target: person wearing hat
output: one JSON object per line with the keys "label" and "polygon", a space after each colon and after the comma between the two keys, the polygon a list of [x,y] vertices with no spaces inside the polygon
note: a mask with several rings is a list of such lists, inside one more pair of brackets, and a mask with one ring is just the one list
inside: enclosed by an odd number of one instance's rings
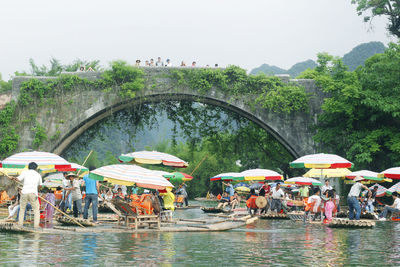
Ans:
{"label": "person wearing hat", "polygon": [[[360,181],[364,180],[364,178],[360,176],[356,176],[354,180],[355,184],[351,187],[347,200],[349,208],[349,218],[350,220],[354,220],[354,216],[356,220],[360,220],[361,211],[361,207],[358,198],[363,188],[369,191],[370,191],[368,187],[362,184]],[[355,217],[354,214],[354,209],[355,211]]]}
{"label": "person wearing hat", "polygon": [[377,216],[375,215],[376,218],[380,220],[385,221],[386,219],[387,213],[390,212],[393,214],[393,212],[400,212],[400,200],[399,195],[397,192],[393,192],[392,195],[392,196],[394,200],[393,204],[391,206],[387,205],[385,205],[384,210]]}
{"label": "person wearing hat", "polygon": [[82,215],[82,197],[81,190],[80,188],[81,184],[76,174],[72,172],[71,172],[66,175],[66,178],[70,180],[72,187],[64,189],[70,191],[71,196],[71,200],[73,204],[73,215],[76,219],[81,213]]}

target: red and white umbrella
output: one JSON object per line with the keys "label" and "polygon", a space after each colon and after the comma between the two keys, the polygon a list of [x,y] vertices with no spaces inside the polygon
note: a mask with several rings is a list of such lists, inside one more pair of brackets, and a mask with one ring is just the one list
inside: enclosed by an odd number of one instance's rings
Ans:
{"label": "red and white umbrella", "polygon": [[384,171],[379,174],[378,173],[378,177],[383,177],[393,179],[400,179],[400,167],[392,167],[394,168],[390,168]]}
{"label": "red and white umbrella", "polygon": [[400,182],[397,183],[391,187],[387,190],[388,194],[393,194],[391,193],[396,192],[400,193]]}
{"label": "red and white umbrella", "polygon": [[56,154],[47,152],[42,152],[34,151],[32,152],[23,152],[15,154],[3,160],[0,164],[2,168],[7,169],[22,169],[27,168],[30,162],[34,162],[38,165],[39,169],[53,169],[57,171],[71,167],[71,165],[68,161]]}
{"label": "red and white umbrella", "polygon": [[383,197],[386,193],[388,190],[388,189],[378,184],[375,184],[369,187],[370,190],[374,190],[373,189],[376,185],[378,188],[376,195],[376,197]]}
{"label": "red and white umbrella", "polygon": [[309,168],[324,169],[345,168],[349,168],[353,167],[353,163],[344,158],[334,154],[328,154],[320,153],[318,154],[312,154],[301,157],[290,163],[290,167],[295,168]]}
{"label": "red and white umbrella", "polygon": [[156,151],[137,151],[139,152],[134,152],[126,154],[121,155],[118,159],[122,162],[134,163],[147,164],[162,164],[168,166],[183,168],[187,167],[188,163],[177,157],[169,154]]}
{"label": "red and white umbrella", "polygon": [[147,188],[152,189],[163,190],[169,187],[173,188],[173,185],[159,173],[156,171],[151,170],[135,165],[115,164],[101,167],[94,170],[89,173],[89,178],[102,181],[107,181],[111,183],[116,184],[131,186],[135,184],[139,187]]}
{"label": "red and white umbrella", "polygon": [[353,180],[355,177],[360,176],[366,180],[378,182],[391,182],[392,180],[387,178],[381,177],[379,177],[377,172],[375,172],[367,170],[359,170],[361,171],[352,172],[345,176],[348,179]]}

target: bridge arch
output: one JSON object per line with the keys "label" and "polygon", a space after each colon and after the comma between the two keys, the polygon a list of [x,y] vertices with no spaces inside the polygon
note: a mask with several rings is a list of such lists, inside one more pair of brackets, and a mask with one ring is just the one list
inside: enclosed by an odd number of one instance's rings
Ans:
{"label": "bridge arch", "polygon": [[[293,112],[289,114],[281,112],[274,112],[259,105],[255,100],[256,96],[248,95],[240,97],[234,96],[217,88],[212,88],[206,92],[201,92],[187,86],[176,86],[176,81],[171,78],[174,68],[155,68],[143,68],[144,73],[144,88],[137,92],[136,97],[128,99],[121,96],[118,89],[110,91],[94,88],[81,87],[77,86],[70,90],[63,91],[50,100],[55,102],[48,105],[34,105],[29,109],[20,109],[16,116],[21,120],[34,114],[34,120],[28,123],[22,123],[18,128],[20,139],[18,151],[32,149],[35,133],[31,130],[37,124],[46,129],[47,139],[41,144],[39,150],[50,151],[60,154],[79,136],[97,122],[120,110],[140,104],[179,100],[204,103],[224,108],[240,115],[254,122],[273,136],[295,157],[317,152],[316,145],[312,139],[315,133],[314,125],[321,110],[321,105],[325,96],[312,80],[290,80],[303,86],[313,97],[309,99],[309,112]],[[33,78],[45,81],[58,77],[19,77],[14,77],[13,84],[12,99],[17,100],[19,95],[21,84]],[[92,73],[76,73],[72,74],[91,80],[103,79],[100,72]],[[289,78],[283,77],[283,82],[289,82]]]}
{"label": "bridge arch", "polygon": [[255,123],[278,140],[293,157],[299,157],[300,155],[292,145],[282,136],[260,118],[246,110],[221,100],[209,97],[187,94],[158,94],[148,95],[145,97],[140,97],[118,103],[97,112],[66,133],[62,139],[57,143],[54,146],[51,150],[53,153],[62,154],[80,135],[100,121],[110,116],[114,113],[128,108],[143,104],[148,104],[159,103],[165,101],[180,101],[197,102],[217,106],[235,113]]}

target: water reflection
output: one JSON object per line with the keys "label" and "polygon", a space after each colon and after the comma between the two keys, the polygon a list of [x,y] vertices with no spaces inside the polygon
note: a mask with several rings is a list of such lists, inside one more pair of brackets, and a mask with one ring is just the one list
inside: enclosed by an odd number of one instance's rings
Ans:
{"label": "water reflection", "polygon": [[203,266],[250,265],[265,265],[270,266],[283,265],[326,266],[349,265],[353,266],[378,265],[400,266],[400,223],[384,222],[378,222],[375,228],[366,230],[362,229],[332,229],[325,226],[299,223],[288,221],[269,221],[265,220],[233,231],[195,233],[191,232],[163,233],[114,234],[110,233],[98,234],[83,234],[45,235],[33,234],[21,235],[0,233],[0,256],[4,265],[81,265],[87,266],[91,265],[110,266],[121,264],[142,265],[199,265]]}

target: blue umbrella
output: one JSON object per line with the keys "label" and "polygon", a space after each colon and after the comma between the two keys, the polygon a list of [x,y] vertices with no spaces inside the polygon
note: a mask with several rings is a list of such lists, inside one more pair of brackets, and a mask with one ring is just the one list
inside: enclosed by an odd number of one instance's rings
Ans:
{"label": "blue umbrella", "polygon": [[263,183],[255,183],[251,185],[250,184],[250,189],[260,189],[263,185]]}
{"label": "blue umbrella", "polygon": [[241,182],[237,184],[233,187],[235,188],[244,186],[242,187],[249,187],[249,185],[248,184],[244,182]]}

